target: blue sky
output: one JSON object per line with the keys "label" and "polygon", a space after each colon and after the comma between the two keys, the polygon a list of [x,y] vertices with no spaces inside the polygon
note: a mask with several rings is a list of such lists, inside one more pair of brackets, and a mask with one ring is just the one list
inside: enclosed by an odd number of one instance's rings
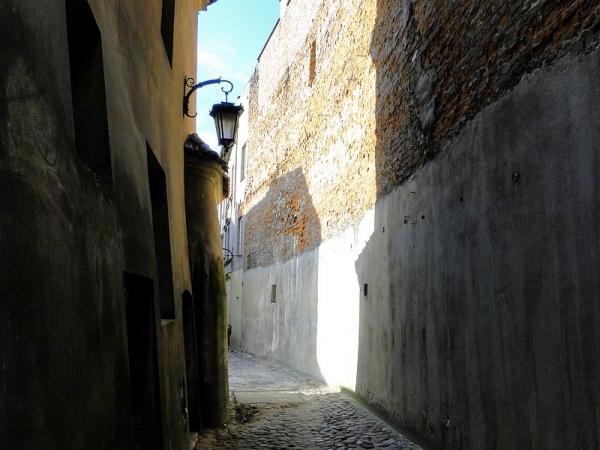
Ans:
{"label": "blue sky", "polygon": [[[198,14],[198,55],[197,82],[220,77],[233,82],[234,88],[229,95],[228,101],[238,104],[238,99],[253,72],[257,62],[257,58],[279,17],[279,0],[219,0]],[[218,151],[213,119],[207,114],[214,103],[225,101],[225,96],[220,87],[230,87],[224,83],[208,86],[198,89],[195,94],[198,113],[196,120],[196,129],[201,138],[207,142],[211,148]]]}

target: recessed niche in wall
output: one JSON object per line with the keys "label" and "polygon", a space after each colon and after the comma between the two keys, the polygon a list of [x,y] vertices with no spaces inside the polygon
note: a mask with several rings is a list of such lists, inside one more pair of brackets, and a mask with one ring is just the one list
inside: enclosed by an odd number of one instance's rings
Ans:
{"label": "recessed niche in wall", "polygon": [[175,0],[163,0],[162,3],[161,29],[161,33],[164,45],[170,65],[172,66],[174,38],[174,28],[175,6]]}
{"label": "recessed niche in wall", "polygon": [[317,42],[313,41],[310,48],[309,72],[309,80],[308,82],[309,86],[313,86],[312,85],[316,76],[316,43]]}
{"label": "recessed niche in wall", "polygon": [[246,160],[247,155],[246,150],[246,143],[244,143],[241,148],[240,161],[240,181],[244,180],[246,176],[247,171]]}
{"label": "recessed niche in wall", "polygon": [[160,303],[160,311],[162,319],[175,319],[171,252],[169,218],[167,190],[166,185],[166,176],[160,164],[149,145],[147,143],[147,159],[149,188],[151,200],[152,220],[157,271]]}
{"label": "recessed niche in wall", "polygon": [[89,5],[87,1],[75,0],[66,0],[66,10],[73,114],[76,150],[79,157],[84,164],[108,183],[112,185],[112,174],[104,73],[102,43],[101,34]]}

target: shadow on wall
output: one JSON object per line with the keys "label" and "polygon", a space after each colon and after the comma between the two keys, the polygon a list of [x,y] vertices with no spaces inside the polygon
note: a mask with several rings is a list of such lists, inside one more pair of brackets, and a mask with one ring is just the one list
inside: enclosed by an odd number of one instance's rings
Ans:
{"label": "shadow on wall", "polygon": [[[436,350],[428,341],[433,291],[431,276],[432,268],[427,266],[431,243],[426,242],[426,235],[430,234],[427,198],[416,199],[413,193],[414,180],[407,182],[431,157],[432,148],[429,144],[435,123],[435,98],[433,93],[432,70],[422,65],[418,26],[412,0],[378,0],[376,22],[372,34],[370,53],[376,72],[376,141],[375,158],[377,197],[372,220],[372,234],[355,261],[355,269],[359,285],[358,342],[355,392],[410,437],[420,442],[439,443],[440,424],[445,424],[446,415],[441,416],[439,403],[444,401],[443,387],[437,386],[431,391],[440,398],[430,398],[430,363],[428,357],[433,348],[437,360],[445,358],[444,349]],[[430,418],[429,402],[434,403],[438,417]],[[396,39],[388,39],[390,29],[397,33]],[[389,82],[399,76],[401,82]],[[404,183],[399,191],[393,192]]]}
{"label": "shadow on wall", "polygon": [[[517,65],[505,80],[474,81],[468,93],[462,79],[443,78],[444,73],[463,70],[459,64],[480,38],[457,2],[433,9],[441,27],[456,14],[467,19],[445,43],[418,42],[430,17],[413,1],[378,0],[378,21],[372,36],[371,55],[377,70],[378,102],[376,108],[378,201],[375,208],[374,233],[355,264],[361,288],[359,341],[356,392],[408,434],[426,445],[451,449],[596,448],[599,426],[597,411],[600,380],[599,295],[599,211],[598,160],[600,89],[596,75],[600,67],[599,52],[560,61],[523,80],[520,76],[531,68]],[[441,70],[434,58],[436,45],[449,47],[449,68]],[[483,45],[487,60],[500,66],[507,62]],[[405,46],[388,41],[394,23]],[[397,67],[402,67],[401,83],[388,83]],[[552,50],[548,40],[532,55]],[[444,139],[459,130],[460,134],[451,142]],[[442,141],[449,145],[440,151]]]}
{"label": "shadow on wall", "polygon": [[[261,266],[266,266],[286,261],[299,254],[317,246],[321,240],[321,226],[309,192],[305,177],[301,168],[297,168],[273,180],[265,197],[247,213],[246,218],[247,231],[250,236],[250,242],[246,243],[246,257],[245,266],[247,270]],[[274,236],[274,239],[261,240],[265,235]]]}
{"label": "shadow on wall", "polygon": [[309,371],[311,375],[321,377],[316,357],[317,353],[316,333],[318,320],[317,296],[319,252],[316,248],[321,241],[321,226],[302,169],[297,168],[273,180],[263,199],[245,214],[245,271],[242,303],[238,303],[243,320],[242,334],[245,350],[262,357],[268,357]]}

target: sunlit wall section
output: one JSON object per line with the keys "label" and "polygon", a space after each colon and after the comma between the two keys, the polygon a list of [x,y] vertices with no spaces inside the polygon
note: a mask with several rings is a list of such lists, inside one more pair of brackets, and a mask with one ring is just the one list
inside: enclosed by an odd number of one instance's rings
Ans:
{"label": "sunlit wall section", "polygon": [[376,129],[377,75],[369,48],[377,14],[377,1],[327,2],[312,0],[308,2],[291,1],[260,57],[258,65],[249,85],[248,178],[245,197],[240,209],[244,216],[244,272],[240,303],[242,322],[240,345],[245,350],[285,362],[336,385],[354,388],[357,367],[359,317],[363,282],[357,274],[355,264],[373,228],[372,212],[376,199]]}
{"label": "sunlit wall section", "polygon": [[369,210],[362,220],[339,235],[323,243],[319,249],[318,294],[317,359],[322,377],[328,384],[354,390],[356,382],[357,362],[359,338],[360,299],[369,295],[368,283],[357,269],[356,264],[367,242],[371,240],[374,224],[374,210]]}

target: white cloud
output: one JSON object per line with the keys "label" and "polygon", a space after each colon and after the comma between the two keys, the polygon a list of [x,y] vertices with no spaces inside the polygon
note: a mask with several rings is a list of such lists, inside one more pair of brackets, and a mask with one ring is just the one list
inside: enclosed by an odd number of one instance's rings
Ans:
{"label": "white cloud", "polygon": [[256,62],[254,59],[238,67],[240,59],[237,55],[237,48],[229,44],[221,42],[212,47],[205,44],[200,44],[198,48],[198,72],[207,77],[215,78],[220,77],[231,80],[240,91],[246,85],[256,66]]}
{"label": "white cloud", "polygon": [[199,50],[197,56],[198,62],[198,66],[201,67],[203,72],[207,72],[219,75],[223,72],[227,71],[227,65],[225,61],[221,59],[218,55],[212,53]]}
{"label": "white cloud", "polygon": [[210,128],[212,123],[214,123],[213,119],[208,115],[207,111],[202,110],[203,114],[198,114],[196,118],[196,123],[197,129],[203,129]]}
{"label": "white cloud", "polygon": [[218,142],[216,134],[207,132],[199,132],[198,134],[201,139],[207,144],[208,144],[211,149],[217,151],[218,153],[219,149]]}
{"label": "white cloud", "polygon": [[216,46],[218,50],[218,53],[227,53],[227,54],[232,56],[236,54],[238,52],[237,51],[236,47],[230,44],[222,42],[218,42]]}

